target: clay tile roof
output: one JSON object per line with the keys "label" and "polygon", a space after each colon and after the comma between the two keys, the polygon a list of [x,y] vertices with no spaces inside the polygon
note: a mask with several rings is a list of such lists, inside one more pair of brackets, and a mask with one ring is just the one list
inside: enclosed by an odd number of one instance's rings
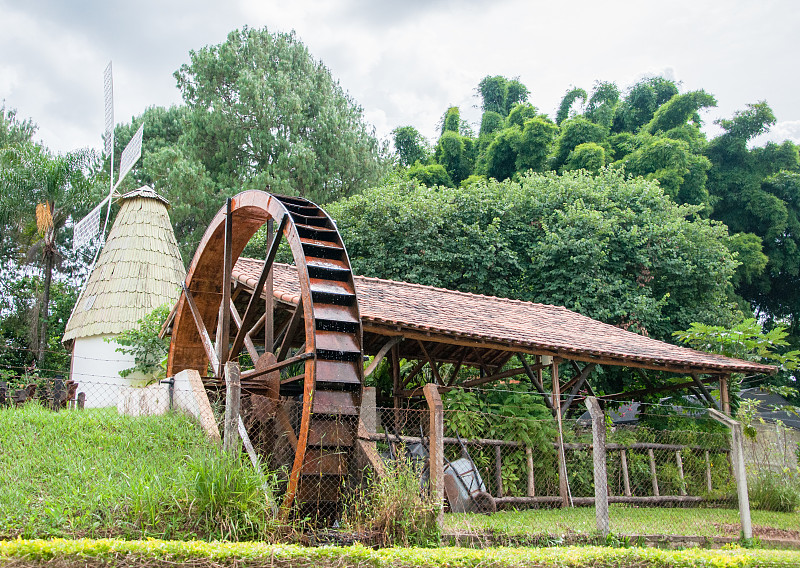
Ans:
{"label": "clay tile roof", "polygon": [[[394,334],[404,331],[429,334],[432,341],[446,341],[450,339],[465,339],[490,343],[530,352],[546,352],[569,358],[595,358],[609,364],[639,363],[671,370],[686,370],[700,372],[717,372],[774,373],[773,367],[680,347],[630,332],[592,319],[562,307],[460,292],[428,286],[382,279],[356,276],[355,283],[362,320],[366,330],[380,333],[380,328],[392,327]],[[299,302],[299,286],[295,267],[276,263],[274,271],[274,294],[277,299],[294,304]],[[240,258],[233,269],[233,279],[252,289],[257,282],[264,261]]]}

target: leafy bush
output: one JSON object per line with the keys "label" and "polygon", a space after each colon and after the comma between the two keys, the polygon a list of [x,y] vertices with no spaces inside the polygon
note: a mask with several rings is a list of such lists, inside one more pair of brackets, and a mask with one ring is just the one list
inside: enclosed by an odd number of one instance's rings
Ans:
{"label": "leafy bush", "polygon": [[787,470],[780,474],[768,471],[761,471],[749,481],[749,495],[751,508],[784,512],[793,512],[800,507],[800,479],[797,474]]}
{"label": "leafy bush", "polygon": [[134,367],[120,371],[120,376],[126,377],[135,372],[139,372],[151,378],[160,379],[165,376],[166,368],[165,362],[169,347],[169,337],[160,338],[159,333],[170,312],[170,306],[162,305],[138,321],[135,328],[125,331],[113,338],[107,338],[106,341],[120,344],[114,351],[134,355]]}

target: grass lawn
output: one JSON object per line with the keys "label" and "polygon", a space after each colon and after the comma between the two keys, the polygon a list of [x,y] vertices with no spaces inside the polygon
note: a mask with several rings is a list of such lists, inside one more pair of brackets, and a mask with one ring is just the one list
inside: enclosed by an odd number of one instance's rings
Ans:
{"label": "grass lawn", "polygon": [[[611,533],[622,535],[636,535],[739,536],[739,521],[738,510],[710,508],[641,508],[611,504],[610,510]],[[453,532],[490,532],[511,537],[526,535],[545,535],[556,536],[574,533],[591,534],[596,530],[595,512],[593,508],[578,507],[570,509],[537,509],[521,511],[504,511],[489,515],[465,514],[445,514],[445,530]],[[800,540],[800,512],[783,513],[752,510],[751,514],[755,537]]]}
{"label": "grass lawn", "polygon": [[[0,538],[25,538],[99,536],[182,538],[230,538],[247,523],[241,516],[251,515],[249,529],[265,518],[258,515],[266,510],[259,482],[251,465],[228,464],[191,419],[181,413],[135,418],[119,415],[115,408],[51,411],[33,403],[22,407],[0,409]],[[236,500],[234,512],[225,510],[231,499]],[[248,508],[254,501],[261,511]]]}

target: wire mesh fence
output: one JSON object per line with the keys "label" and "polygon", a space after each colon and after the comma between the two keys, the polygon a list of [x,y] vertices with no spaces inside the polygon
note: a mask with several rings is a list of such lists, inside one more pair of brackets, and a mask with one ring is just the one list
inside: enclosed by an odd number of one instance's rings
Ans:
{"label": "wire mesh fence", "polygon": [[[314,524],[348,526],[361,531],[373,530],[382,511],[402,499],[397,483],[390,487],[386,480],[405,479],[405,492],[424,499],[432,496],[432,451],[431,410],[423,399],[413,408],[382,407],[356,393],[345,404],[338,393],[315,393],[311,405],[304,403],[302,390],[291,396],[278,396],[263,389],[242,387],[239,435],[255,463],[268,474],[274,508],[291,502],[293,518]],[[500,525],[516,533],[596,535],[594,444],[590,421],[584,416],[562,419],[561,428],[553,417],[518,416],[510,406],[498,412],[442,411],[445,531],[482,530]],[[605,461],[610,531],[619,535],[681,535],[708,538],[737,538],[741,532],[730,429],[698,411],[682,413],[667,407],[653,407],[640,422],[625,425],[606,422]],[[0,407],[8,409],[35,402],[55,411],[115,407],[120,414],[139,416],[178,411],[191,413],[207,431],[215,430],[219,438],[225,429],[226,392],[224,383],[192,381],[181,375],[145,386],[98,380],[81,384],[58,378],[36,378],[25,385],[0,382]],[[744,441],[752,510],[789,515],[755,520],[756,530],[800,541],[800,476],[797,461],[800,433],[770,424]],[[491,518],[469,513],[493,513]]]}

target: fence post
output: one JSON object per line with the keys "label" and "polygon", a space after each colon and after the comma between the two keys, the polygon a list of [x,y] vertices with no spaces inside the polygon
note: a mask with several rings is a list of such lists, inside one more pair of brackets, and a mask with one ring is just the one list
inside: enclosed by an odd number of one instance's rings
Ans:
{"label": "fence post", "polygon": [[238,447],[238,442],[239,438],[238,431],[240,412],[240,393],[241,389],[240,378],[240,368],[237,362],[229,361],[225,363],[226,394],[223,447],[224,451],[235,451]]}
{"label": "fence post", "polygon": [[610,530],[608,500],[607,470],[606,457],[606,433],[605,416],[595,396],[587,396],[586,402],[592,421],[594,483],[595,503],[597,530],[605,536],[609,534]]}
{"label": "fence post", "polygon": [[429,435],[429,464],[431,491],[434,502],[438,505],[437,524],[441,527],[444,519],[443,515],[444,495],[444,442],[443,408],[437,385],[429,383],[424,386],[423,391],[430,410]]}
{"label": "fence post", "polygon": [[744,458],[743,437],[743,431],[741,423],[734,420],[725,414],[709,407],[709,415],[715,420],[724,424],[729,428],[731,436],[731,462],[737,486],[737,491],[742,534],[744,539],[752,539],[752,531],[746,470]]}

